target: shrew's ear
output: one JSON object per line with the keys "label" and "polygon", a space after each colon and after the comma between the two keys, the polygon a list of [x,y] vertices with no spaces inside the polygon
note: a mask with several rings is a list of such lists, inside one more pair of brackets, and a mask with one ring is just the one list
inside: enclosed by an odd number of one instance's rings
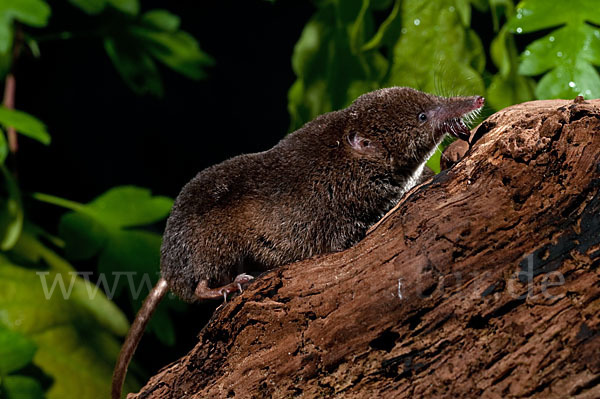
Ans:
{"label": "shrew's ear", "polygon": [[376,154],[380,152],[379,147],[376,142],[370,139],[363,137],[359,134],[355,132],[348,133],[347,139],[348,145],[354,150],[362,154]]}

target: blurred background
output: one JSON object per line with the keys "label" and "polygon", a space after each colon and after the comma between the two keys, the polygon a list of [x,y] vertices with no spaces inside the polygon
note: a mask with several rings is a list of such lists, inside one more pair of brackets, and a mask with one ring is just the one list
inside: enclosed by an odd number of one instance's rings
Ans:
{"label": "blurred background", "polygon": [[[174,197],[198,171],[238,154],[266,150],[288,133],[320,114],[347,106],[362,93],[388,86],[409,86],[439,95],[483,95],[488,99],[484,116],[509,105],[535,99],[600,97],[600,12],[593,2],[582,0],[567,2],[492,0],[355,0],[221,1],[217,2],[138,0],[0,0],[0,85],[3,97],[0,113],[0,398],[108,398],[111,373],[123,336],[149,288],[158,278],[160,237]],[[151,323],[131,367],[126,390],[134,390],[161,367],[186,353],[218,304],[185,305],[172,296],[163,303]],[[427,165],[439,172],[439,151]]]}

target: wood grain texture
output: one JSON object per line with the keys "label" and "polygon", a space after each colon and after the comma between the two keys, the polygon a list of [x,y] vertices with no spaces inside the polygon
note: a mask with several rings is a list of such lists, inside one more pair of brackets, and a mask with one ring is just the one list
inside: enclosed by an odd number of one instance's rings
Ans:
{"label": "wood grain texture", "polygon": [[600,398],[600,100],[577,104],[570,100],[534,101],[511,107],[489,117],[478,129],[478,134],[485,133],[463,160],[426,183],[413,189],[384,221],[361,242],[349,250],[281,267],[258,278],[244,293],[218,310],[199,336],[199,343],[184,357],[159,371],[138,394],[130,394],[129,398],[286,398],[290,397],[497,398]]}

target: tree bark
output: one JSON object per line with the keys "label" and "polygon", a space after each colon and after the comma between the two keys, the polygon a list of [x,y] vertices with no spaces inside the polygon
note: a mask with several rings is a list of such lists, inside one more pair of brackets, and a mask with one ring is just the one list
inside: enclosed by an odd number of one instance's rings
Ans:
{"label": "tree bark", "polygon": [[129,398],[286,398],[290,397],[399,398],[441,397],[456,398],[599,398],[600,391],[600,100],[578,101],[553,100],[532,102],[510,107],[489,117],[473,134],[482,137],[462,160],[427,182],[411,190],[391,213],[357,245],[343,252],[322,256],[275,269],[258,278],[244,293],[220,308],[200,334],[198,344],[184,357],[159,371],[140,392]]}

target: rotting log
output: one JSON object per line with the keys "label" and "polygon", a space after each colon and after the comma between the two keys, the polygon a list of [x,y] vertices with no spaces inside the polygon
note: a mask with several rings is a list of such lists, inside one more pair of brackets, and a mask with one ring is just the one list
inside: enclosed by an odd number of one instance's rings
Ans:
{"label": "rotting log", "polygon": [[412,191],[365,239],[349,250],[283,266],[258,278],[244,293],[220,308],[200,334],[198,344],[184,357],[160,370],[139,393],[129,398],[286,398],[290,397],[497,398],[600,398],[600,100],[580,101],[553,100],[532,102],[510,107],[489,117],[475,133],[482,137],[461,161]]}

